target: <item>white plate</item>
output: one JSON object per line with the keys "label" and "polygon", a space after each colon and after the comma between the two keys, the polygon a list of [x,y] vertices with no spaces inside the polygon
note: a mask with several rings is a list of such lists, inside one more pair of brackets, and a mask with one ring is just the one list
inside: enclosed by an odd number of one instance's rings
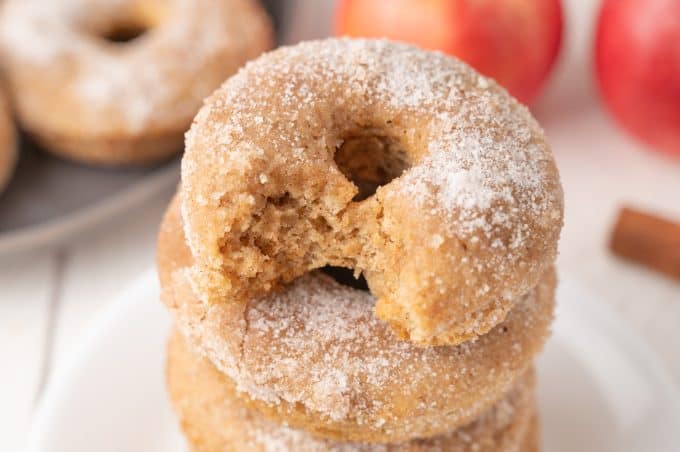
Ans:
{"label": "white plate", "polygon": [[[544,450],[552,452],[567,451],[641,451],[668,452],[680,450],[680,397],[651,351],[630,334],[609,309],[566,278],[558,291],[559,308],[553,336],[539,361],[539,394]],[[168,316],[158,300],[159,292],[154,271],[149,271],[120,296],[119,300],[96,322],[73,357],[52,380],[36,413],[28,451],[99,451],[176,451],[186,449],[166,398],[164,383],[164,348],[169,326]]]}

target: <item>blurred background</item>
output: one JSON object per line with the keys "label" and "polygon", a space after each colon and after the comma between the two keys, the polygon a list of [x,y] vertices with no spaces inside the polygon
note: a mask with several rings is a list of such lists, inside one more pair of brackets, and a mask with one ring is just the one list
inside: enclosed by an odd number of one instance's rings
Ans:
{"label": "blurred background", "polygon": [[[558,162],[565,191],[566,217],[560,248],[559,268],[615,308],[635,331],[653,347],[680,386],[680,230],[680,3],[674,0],[481,0],[377,0],[331,1],[289,0],[264,2],[276,26],[279,45],[332,35],[387,37],[454,54],[495,79],[529,107],[545,129]],[[24,441],[33,407],[54,368],[67,358],[84,329],[126,283],[154,264],[155,237],[160,217],[179,180],[179,152],[146,166],[104,167],[61,155],[20,131],[16,164],[8,157],[7,183],[0,197],[0,360],[4,364],[0,379],[0,450],[17,450]],[[7,97],[16,100],[19,85],[12,67]],[[25,118],[7,107],[18,130],[26,129]],[[22,46],[15,46],[10,53],[22,53]]]}

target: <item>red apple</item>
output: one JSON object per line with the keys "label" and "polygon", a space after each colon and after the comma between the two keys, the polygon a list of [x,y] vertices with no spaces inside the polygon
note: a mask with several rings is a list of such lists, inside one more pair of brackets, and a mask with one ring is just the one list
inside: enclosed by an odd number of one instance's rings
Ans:
{"label": "red apple", "polygon": [[560,47],[562,27],[562,14],[560,0],[339,0],[335,17],[335,34],[359,37],[384,37],[389,39],[413,43],[423,48],[443,51],[461,58],[482,73],[495,79],[523,103],[530,103],[535,99],[557,57]]}
{"label": "red apple", "polygon": [[604,0],[599,16],[595,47],[595,62],[598,81],[603,98],[614,116],[629,131],[654,148],[676,155],[680,155],[680,0]]}

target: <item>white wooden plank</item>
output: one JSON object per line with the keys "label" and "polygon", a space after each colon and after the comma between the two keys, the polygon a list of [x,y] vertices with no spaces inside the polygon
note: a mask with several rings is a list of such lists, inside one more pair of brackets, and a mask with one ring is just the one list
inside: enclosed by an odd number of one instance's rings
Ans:
{"label": "white wooden plank", "polygon": [[0,261],[0,350],[1,368],[0,393],[0,449],[10,451],[21,450],[27,438],[31,415],[40,383],[45,349],[47,344],[46,330],[48,310],[51,288],[54,282],[54,260],[52,254],[46,253],[42,255],[19,259],[15,258]]}
{"label": "white wooden plank", "polygon": [[110,224],[83,238],[69,248],[66,268],[64,273],[63,296],[55,331],[54,348],[52,355],[54,366],[58,365],[60,358],[69,353],[91,320],[112,301],[121,289],[155,262],[155,248],[156,234],[161,217],[170,197],[170,192],[151,200],[147,205],[128,214],[123,219]]}

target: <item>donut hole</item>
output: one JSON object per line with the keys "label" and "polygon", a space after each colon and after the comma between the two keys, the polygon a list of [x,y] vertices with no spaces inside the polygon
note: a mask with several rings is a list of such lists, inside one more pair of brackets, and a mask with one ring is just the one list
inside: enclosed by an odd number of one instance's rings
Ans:
{"label": "donut hole", "polygon": [[112,2],[104,2],[96,14],[86,14],[76,19],[75,25],[81,33],[101,44],[108,45],[112,48],[124,49],[148,36],[157,28],[167,21],[174,13],[174,9],[171,5],[172,2],[152,0],[121,0]]}
{"label": "donut hole", "polygon": [[143,36],[149,31],[149,27],[140,23],[129,22],[125,23],[118,23],[106,30],[100,37],[108,42],[116,44],[125,44],[137,40]]}
{"label": "donut hole", "polygon": [[359,275],[358,278],[354,276],[354,271],[344,267],[339,267],[327,265],[327,266],[321,268],[320,271],[334,279],[339,284],[363,291],[370,292],[367,282],[363,275]]}
{"label": "donut hole", "polygon": [[411,166],[406,152],[398,140],[378,133],[363,132],[346,136],[342,144],[335,152],[334,159],[337,166],[344,176],[357,187],[358,192],[353,201],[358,202],[366,199],[375,194],[377,188],[400,176],[403,172]]}
{"label": "donut hole", "polygon": [[87,34],[103,43],[121,47],[125,47],[142,39],[165,20],[167,12],[162,10],[151,10],[136,8],[134,5],[122,4],[106,13],[102,13],[101,17],[92,18],[80,25],[83,31]]}

